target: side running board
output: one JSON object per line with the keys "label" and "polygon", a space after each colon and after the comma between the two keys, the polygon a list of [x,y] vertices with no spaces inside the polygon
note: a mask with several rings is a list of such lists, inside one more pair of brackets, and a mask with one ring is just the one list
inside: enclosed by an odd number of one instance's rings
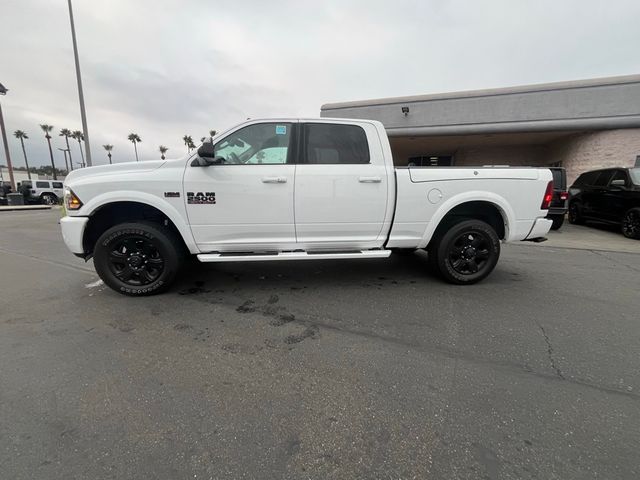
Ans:
{"label": "side running board", "polygon": [[222,253],[200,254],[196,256],[200,262],[236,262],[259,261],[298,260],[342,259],[373,258],[387,258],[391,255],[391,250],[366,250],[362,251],[336,252],[305,252],[301,251],[289,252],[265,253],[266,254],[254,253],[249,254],[241,253]]}

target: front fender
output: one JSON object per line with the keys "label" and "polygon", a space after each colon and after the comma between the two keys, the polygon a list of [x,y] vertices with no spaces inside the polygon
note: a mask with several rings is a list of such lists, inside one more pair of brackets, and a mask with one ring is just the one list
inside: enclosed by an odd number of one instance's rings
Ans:
{"label": "front fender", "polygon": [[460,205],[468,202],[479,201],[490,203],[497,207],[501,214],[505,225],[505,240],[509,241],[512,234],[512,227],[515,222],[515,215],[512,208],[503,196],[490,192],[482,191],[469,191],[453,196],[443,203],[430,220],[427,226],[420,242],[417,248],[426,248],[439,224],[452,209]]}
{"label": "front fender", "polygon": [[74,216],[91,216],[100,208],[108,204],[119,202],[135,202],[151,206],[162,212],[177,228],[190,252],[195,254],[199,252],[194,240],[191,230],[185,220],[184,216],[172,205],[163,199],[148,193],[137,191],[127,191],[111,191],[100,194],[90,199]]}

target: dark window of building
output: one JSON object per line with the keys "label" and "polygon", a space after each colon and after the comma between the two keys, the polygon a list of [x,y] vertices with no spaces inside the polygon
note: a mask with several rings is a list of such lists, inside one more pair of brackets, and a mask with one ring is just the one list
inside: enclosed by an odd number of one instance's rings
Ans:
{"label": "dark window of building", "polygon": [[53,188],[57,188],[59,189],[63,188],[63,183],[61,182],[52,182]]}
{"label": "dark window of building", "polygon": [[441,166],[451,166],[452,164],[453,157],[449,155],[426,155],[422,156],[409,157],[408,161],[408,166],[430,167]]}
{"label": "dark window of building", "polygon": [[36,188],[50,188],[49,182],[39,181],[37,181],[36,184]]}
{"label": "dark window of building", "polygon": [[603,170],[605,171],[601,171],[596,179],[593,183],[593,186],[605,186],[608,184],[613,172],[612,170]]}
{"label": "dark window of building", "polygon": [[361,127],[353,125],[329,124],[305,124],[305,153],[302,163],[315,164],[370,164],[370,158],[368,144],[365,132]]}

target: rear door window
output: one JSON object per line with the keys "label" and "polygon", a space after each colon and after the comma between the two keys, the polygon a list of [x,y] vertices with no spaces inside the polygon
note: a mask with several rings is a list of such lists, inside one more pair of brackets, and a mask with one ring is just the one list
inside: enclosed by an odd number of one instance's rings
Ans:
{"label": "rear door window", "polygon": [[60,189],[64,188],[63,187],[63,183],[61,182],[52,182],[53,188]]}
{"label": "rear door window", "polygon": [[50,186],[49,182],[41,181],[37,181],[36,184],[36,188],[50,188]]}
{"label": "rear door window", "polygon": [[302,163],[313,164],[370,164],[370,157],[367,139],[364,129],[356,125],[328,124],[320,123],[314,124],[305,124],[304,131],[304,140],[305,152]]}
{"label": "rear door window", "polygon": [[609,181],[613,175],[613,171],[611,170],[604,170],[606,171],[601,171],[598,176],[593,183],[593,186],[603,187],[608,185]]}

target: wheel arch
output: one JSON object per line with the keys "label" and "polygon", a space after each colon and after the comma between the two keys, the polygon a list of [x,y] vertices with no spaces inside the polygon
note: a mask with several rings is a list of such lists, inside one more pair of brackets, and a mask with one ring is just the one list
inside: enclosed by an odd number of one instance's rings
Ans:
{"label": "wheel arch", "polygon": [[499,195],[487,192],[467,192],[467,193],[451,198],[440,207],[429,223],[418,247],[425,248],[429,245],[430,241],[459,218],[469,218],[483,220],[494,228],[500,239],[509,241],[511,230],[515,222],[515,215],[509,203]]}
{"label": "wheel arch", "polygon": [[[183,220],[179,212],[172,206],[151,195],[136,191],[134,195],[130,195],[128,191],[126,195],[121,195],[115,198],[106,198],[101,201],[97,198],[84,206],[81,213],[90,218],[83,233],[83,245],[84,251],[87,256],[91,255],[96,241],[102,233],[112,226],[119,223],[144,220],[150,220],[164,225],[176,232],[183,242],[186,249],[191,253],[198,253],[190,228]],[[147,194],[151,199],[145,198]]]}

